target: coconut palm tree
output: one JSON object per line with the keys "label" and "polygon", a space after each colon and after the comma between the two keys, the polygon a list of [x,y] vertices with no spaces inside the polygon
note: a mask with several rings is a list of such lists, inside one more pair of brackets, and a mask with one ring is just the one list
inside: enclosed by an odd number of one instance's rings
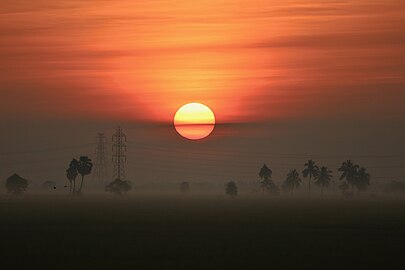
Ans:
{"label": "coconut palm tree", "polygon": [[350,160],[346,160],[348,161],[343,162],[341,166],[341,167],[337,170],[342,172],[342,174],[339,179],[341,180],[345,179],[347,182],[352,188],[352,193],[354,190],[354,186],[355,188],[357,178],[357,174],[359,167],[359,166],[355,164]]}
{"label": "coconut palm tree", "polygon": [[262,179],[261,184],[262,189],[263,193],[270,188],[270,187],[272,183],[271,177],[272,175],[272,170],[268,168],[266,164],[265,163],[261,169],[260,169],[259,173],[259,177]]}
{"label": "coconut palm tree", "polygon": [[83,185],[85,175],[86,175],[90,174],[92,169],[93,165],[90,159],[86,156],[81,156],[78,163],[77,168],[78,173],[82,176],[81,183],[78,193],[81,194],[81,192]]}
{"label": "coconut palm tree", "polygon": [[359,192],[363,190],[366,190],[368,186],[370,183],[370,174],[366,172],[366,169],[362,167],[358,170],[357,174],[356,178],[357,178],[355,184]]}
{"label": "coconut palm tree", "polygon": [[321,187],[321,192],[323,195],[323,191],[324,187],[328,187],[330,183],[332,176],[332,171],[327,168],[328,167],[322,166],[319,171],[315,177],[315,184]]}
{"label": "coconut palm tree", "polygon": [[292,195],[293,190],[300,186],[302,182],[301,178],[300,178],[299,174],[296,169],[292,169],[287,175],[284,184],[285,189],[289,191]]}
{"label": "coconut palm tree", "polygon": [[304,164],[305,168],[302,173],[304,178],[309,178],[308,185],[308,192],[310,195],[311,186],[311,182],[312,178],[315,178],[318,173],[319,169],[319,168],[313,160],[309,160]]}
{"label": "coconut palm tree", "polygon": [[70,184],[69,189],[70,187],[69,193],[71,196],[72,192],[72,181],[73,183],[73,195],[75,192],[75,181],[77,177],[78,173],[77,168],[78,170],[78,161],[75,159],[73,159],[70,163],[68,168],[66,171],[66,175],[68,179]]}
{"label": "coconut palm tree", "polygon": [[232,198],[236,196],[237,196],[238,190],[237,186],[236,186],[235,182],[231,181],[227,183],[225,189],[225,194],[230,196]]}
{"label": "coconut palm tree", "polygon": [[350,187],[345,180],[344,182],[342,182],[339,186],[340,191],[341,189],[343,196],[344,194],[344,197],[348,198],[352,196],[352,193],[349,192]]}

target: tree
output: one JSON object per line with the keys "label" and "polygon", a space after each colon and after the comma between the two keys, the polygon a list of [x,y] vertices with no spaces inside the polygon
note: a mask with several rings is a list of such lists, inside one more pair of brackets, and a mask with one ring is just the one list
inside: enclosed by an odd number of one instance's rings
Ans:
{"label": "tree", "polygon": [[225,189],[225,194],[230,196],[232,198],[236,196],[237,196],[238,192],[238,189],[235,183],[236,182],[231,181],[227,183]]}
{"label": "tree", "polygon": [[309,178],[308,185],[308,192],[310,195],[311,186],[311,182],[312,178],[315,178],[319,171],[319,167],[317,166],[313,160],[309,160],[304,164],[305,168],[302,173],[304,178]]}
{"label": "tree", "polygon": [[182,182],[180,185],[180,191],[183,193],[188,193],[190,191],[190,187],[189,182]]}
{"label": "tree", "polygon": [[24,193],[28,186],[28,181],[17,174],[13,174],[13,175],[6,179],[6,187],[9,193],[13,195],[20,195]]}
{"label": "tree", "polygon": [[72,192],[72,182],[73,184],[73,193],[74,195],[76,191],[75,186],[75,181],[77,177],[78,173],[78,166],[79,162],[75,159],[73,159],[70,163],[68,168],[66,171],[66,175],[68,179],[70,184],[69,189],[70,187],[69,193],[71,196]]}
{"label": "tree", "polygon": [[81,183],[78,193],[79,194],[81,194],[82,189],[85,175],[86,175],[90,174],[92,169],[93,165],[91,162],[91,158],[90,160],[87,156],[81,156],[78,163],[77,168],[78,173],[82,176]]}
{"label": "tree", "polygon": [[348,183],[346,181],[342,182],[339,186],[339,189],[341,189],[343,195],[347,198],[352,196],[353,194],[350,192],[349,191],[350,187]]}
{"label": "tree", "polygon": [[292,195],[293,190],[300,186],[302,182],[301,177],[300,179],[299,174],[296,169],[292,169],[294,170],[290,170],[290,171],[287,175],[285,181],[283,185],[285,190],[289,191]]}
{"label": "tree", "polygon": [[330,183],[332,176],[332,171],[327,168],[328,167],[322,166],[319,171],[315,177],[315,184],[321,187],[321,192],[323,195],[323,191],[324,187],[328,187]]}
{"label": "tree", "polygon": [[357,172],[355,184],[359,192],[367,189],[367,188],[370,184],[370,174],[366,172],[366,169],[362,167]]}
{"label": "tree", "polygon": [[342,174],[339,179],[341,180],[345,179],[347,182],[352,188],[352,193],[354,190],[354,186],[355,188],[357,178],[357,174],[359,166],[354,164],[351,160],[346,160],[348,161],[343,162],[341,166],[338,170],[342,172]]}
{"label": "tree", "polygon": [[259,172],[259,176],[262,180],[261,182],[261,186],[263,193],[266,192],[273,194],[279,194],[279,189],[277,185],[273,182],[271,178],[272,174],[272,170],[268,168],[266,164],[264,164],[262,168],[261,168]]}
{"label": "tree", "polygon": [[261,184],[261,185],[263,192],[269,187],[271,182],[272,170],[268,168],[266,164],[265,163],[261,169],[260,169],[259,173],[259,177],[262,179]]}
{"label": "tree", "polygon": [[115,179],[114,181],[109,184],[105,187],[105,191],[113,193],[117,195],[122,196],[131,189],[131,186],[128,181],[121,180],[119,179]]}

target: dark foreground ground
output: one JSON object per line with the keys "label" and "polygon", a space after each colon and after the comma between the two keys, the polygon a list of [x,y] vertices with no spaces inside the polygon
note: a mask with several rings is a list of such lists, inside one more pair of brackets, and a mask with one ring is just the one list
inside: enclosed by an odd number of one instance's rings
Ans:
{"label": "dark foreground ground", "polygon": [[310,200],[306,199],[241,197],[232,199],[211,195],[187,196],[161,195],[135,195],[122,199],[87,194],[81,198],[70,198],[63,196],[45,196],[33,195],[18,199],[0,198],[0,251],[1,269],[102,269],[261,269],[402,269],[405,262],[405,199],[392,199]]}

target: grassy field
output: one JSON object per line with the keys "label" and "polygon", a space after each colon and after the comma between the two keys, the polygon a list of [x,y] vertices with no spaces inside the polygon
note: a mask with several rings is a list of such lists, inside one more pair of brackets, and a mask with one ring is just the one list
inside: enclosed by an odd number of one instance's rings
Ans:
{"label": "grassy field", "polygon": [[57,269],[111,269],[118,266],[122,269],[186,269],[349,269],[382,269],[382,267],[403,266],[405,245],[405,199],[360,199],[342,200],[322,199],[249,197],[227,198],[221,195],[173,195],[157,194],[134,194],[126,198],[114,198],[107,195],[87,195],[80,198],[72,198],[64,196],[49,196],[31,195],[24,198],[0,198],[0,254],[2,269],[38,266]]}

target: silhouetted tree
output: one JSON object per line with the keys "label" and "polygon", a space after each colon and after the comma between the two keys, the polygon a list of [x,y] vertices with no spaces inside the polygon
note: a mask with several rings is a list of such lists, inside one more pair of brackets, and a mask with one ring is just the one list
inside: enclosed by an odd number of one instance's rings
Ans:
{"label": "silhouetted tree", "polygon": [[105,187],[105,190],[108,192],[114,193],[114,194],[122,196],[123,195],[131,189],[131,186],[128,181],[120,180],[121,179],[116,179]]}
{"label": "silhouetted tree", "polygon": [[262,180],[261,183],[262,191],[265,192],[270,186],[272,181],[271,178],[272,174],[272,170],[268,168],[266,164],[264,164],[262,168],[261,168],[259,172],[259,176]]}
{"label": "silhouetted tree", "polygon": [[341,189],[343,195],[347,198],[352,196],[352,194],[353,193],[349,192],[350,187],[348,183],[346,181],[342,182],[339,186],[339,189]]}
{"label": "silhouetted tree", "polygon": [[90,174],[92,169],[93,165],[91,162],[91,158],[90,160],[87,156],[81,156],[78,163],[77,169],[78,173],[82,176],[81,183],[78,193],[81,194],[82,189],[85,175],[86,175]]}
{"label": "silhouetted tree", "polygon": [[271,178],[272,174],[272,170],[268,168],[266,164],[264,164],[262,168],[261,168],[259,172],[259,176],[262,180],[261,182],[261,186],[263,193],[266,192],[275,195],[279,194],[279,189],[277,185],[273,182]]}
{"label": "silhouetted tree", "polygon": [[259,176],[262,180],[261,185],[263,192],[268,189],[269,186],[271,182],[271,176],[273,173],[273,172],[265,163],[262,168],[261,168],[259,172]]}
{"label": "silhouetted tree", "polygon": [[183,193],[188,193],[190,191],[190,187],[189,182],[182,182],[180,185],[180,191]]}
{"label": "silhouetted tree", "polygon": [[13,174],[13,175],[6,179],[6,187],[9,193],[15,195],[20,195],[24,193],[28,186],[28,181],[17,174]]}
{"label": "silhouetted tree", "polygon": [[357,172],[355,184],[358,190],[358,192],[365,190],[366,190],[370,183],[370,174],[366,172],[366,169],[362,167]]}
{"label": "silhouetted tree", "polygon": [[227,183],[225,189],[225,193],[233,198],[233,197],[237,196],[238,192],[238,189],[235,183],[236,182],[231,181]]}
{"label": "silhouetted tree", "polygon": [[315,180],[315,184],[321,187],[321,192],[323,195],[323,190],[324,188],[329,186],[332,176],[332,171],[327,168],[328,167],[322,166],[317,174],[316,173]]}
{"label": "silhouetted tree", "polygon": [[287,175],[283,185],[284,189],[288,191],[292,194],[294,189],[295,189],[301,185],[301,181],[302,182],[300,177],[299,174],[296,169],[292,169],[294,170],[290,170],[290,171]]}
{"label": "silhouetted tree", "polygon": [[352,187],[352,193],[354,190],[354,186],[355,188],[357,178],[357,174],[359,166],[354,164],[351,160],[346,160],[348,161],[343,162],[341,166],[338,170],[342,172],[342,174],[339,179],[342,180],[344,179],[348,182],[346,183]]}
{"label": "silhouetted tree", "polygon": [[315,178],[319,171],[319,167],[317,166],[313,160],[308,160],[304,165],[305,168],[302,173],[304,178],[309,178],[308,185],[308,192],[310,195],[311,187],[311,182],[312,178]]}
{"label": "silhouetted tree", "polygon": [[70,188],[69,192],[70,196],[72,193],[72,182],[73,184],[73,193],[74,195],[76,191],[75,182],[76,179],[78,174],[78,166],[79,162],[75,159],[73,159],[70,163],[68,168],[66,171],[66,175],[68,179],[70,184]]}

